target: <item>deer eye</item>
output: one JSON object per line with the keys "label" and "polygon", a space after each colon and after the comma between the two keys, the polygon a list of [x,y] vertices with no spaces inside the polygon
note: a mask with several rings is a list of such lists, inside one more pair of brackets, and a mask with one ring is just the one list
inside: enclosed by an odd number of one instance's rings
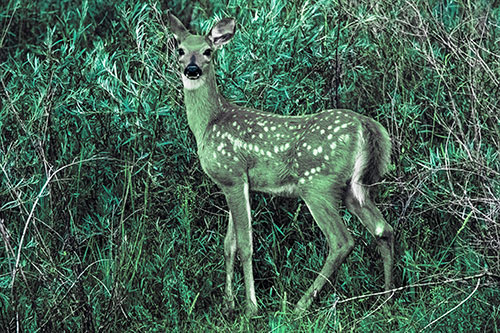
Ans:
{"label": "deer eye", "polygon": [[204,55],[208,57],[210,57],[212,53],[212,50],[210,49],[206,49],[203,54]]}
{"label": "deer eye", "polygon": [[185,53],[184,49],[180,48],[177,50],[179,56],[183,56]]}

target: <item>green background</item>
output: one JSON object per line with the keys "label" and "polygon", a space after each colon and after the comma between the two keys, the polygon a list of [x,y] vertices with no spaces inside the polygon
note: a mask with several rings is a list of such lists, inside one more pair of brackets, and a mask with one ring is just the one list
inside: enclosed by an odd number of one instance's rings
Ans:
{"label": "green background", "polygon": [[[207,331],[256,331],[457,332],[500,331],[500,164],[499,155],[500,3],[486,0],[300,1],[134,1],[4,0],[0,6],[0,318],[0,331],[88,332]],[[234,319],[221,315],[224,279],[223,244],[227,215],[224,196],[200,169],[194,138],[187,127],[180,79],[175,71],[175,54],[164,14],[169,7],[190,28],[205,34],[218,19],[229,15],[238,21],[236,37],[216,55],[219,90],[232,102],[279,114],[302,115],[329,108],[349,108],[378,120],[387,128],[393,141],[392,163],[376,202],[395,231],[395,284],[399,289],[392,304],[382,305],[384,299],[371,294],[383,290],[382,264],[373,239],[346,210],[341,213],[356,241],[355,249],[304,317],[292,316],[293,305],[314,279],[328,253],[326,242],[302,201],[253,194],[254,264],[260,316],[250,322],[242,318],[244,295],[241,270],[236,273],[237,310]]]}

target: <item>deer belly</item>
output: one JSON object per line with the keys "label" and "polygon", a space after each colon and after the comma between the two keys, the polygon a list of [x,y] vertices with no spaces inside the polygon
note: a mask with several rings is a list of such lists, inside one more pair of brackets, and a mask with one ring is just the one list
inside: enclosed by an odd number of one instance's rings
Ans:
{"label": "deer belly", "polygon": [[288,176],[282,172],[280,172],[280,168],[276,169],[267,168],[253,168],[248,170],[248,176],[251,190],[267,193],[280,196],[291,197],[299,197],[297,182],[292,177]]}

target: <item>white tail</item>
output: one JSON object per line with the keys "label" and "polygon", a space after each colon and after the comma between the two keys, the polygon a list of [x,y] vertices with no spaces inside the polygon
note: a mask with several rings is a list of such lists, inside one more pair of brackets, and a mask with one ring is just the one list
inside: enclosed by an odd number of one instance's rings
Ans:
{"label": "white tail", "polygon": [[229,103],[218,93],[212,59],[215,49],[228,42],[236,32],[234,19],[224,19],[215,25],[207,36],[191,35],[175,16],[169,15],[169,22],[178,44],[180,73],[183,81],[186,110],[189,125],[196,138],[201,165],[210,178],[223,190],[230,210],[228,227],[225,243],[225,253],[227,278],[225,292],[227,310],[234,310],[233,277],[235,253],[238,249],[244,272],[247,302],[247,314],[254,315],[257,311],[252,265],[253,252],[249,190],[253,190],[293,197],[301,197],[307,205],[314,219],[327,238],[330,248],[325,264],[319,275],[297,304],[296,310],[300,312],[306,309],[331,275],[339,266],[352,250],[354,242],[339,214],[339,207],[343,201],[377,239],[384,264],[385,288],[390,289],[392,284],[393,248],[393,231],[372,201],[370,187],[386,172],[389,161],[391,145],[387,131],[376,121],[349,110],[329,110],[307,116],[285,116],[253,110]]}

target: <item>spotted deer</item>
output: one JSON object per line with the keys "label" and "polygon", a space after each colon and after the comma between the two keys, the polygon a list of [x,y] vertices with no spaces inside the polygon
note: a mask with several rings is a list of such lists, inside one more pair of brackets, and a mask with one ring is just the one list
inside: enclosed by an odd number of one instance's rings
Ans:
{"label": "spotted deer", "polygon": [[294,310],[299,313],[307,309],[327,281],[353,249],[354,241],[349,231],[342,221],[339,211],[342,202],[367,228],[376,239],[383,261],[386,291],[392,286],[393,248],[393,229],[384,219],[371,198],[371,189],[386,171],[390,160],[391,143],[387,132],[381,124],[374,120],[349,110],[327,110],[315,114],[299,116],[286,116],[255,110],[230,103],[218,92],[213,62],[214,52],[234,36],[236,25],[233,18],[225,18],[218,22],[206,36],[191,34],[175,16],[169,14],[168,21],[177,43],[178,61],[184,89],[184,99],[189,126],[196,139],[200,162],[204,172],[223,190],[229,210],[228,225],[224,243],[224,251],[226,266],[225,309],[230,312],[236,307],[233,283],[235,256],[237,251],[243,268],[246,294],[246,315],[256,315],[258,307],[255,292],[252,264],[253,247],[249,191],[253,190],[282,196],[302,198],[329,243],[329,251],[322,270],[298,302]]}

